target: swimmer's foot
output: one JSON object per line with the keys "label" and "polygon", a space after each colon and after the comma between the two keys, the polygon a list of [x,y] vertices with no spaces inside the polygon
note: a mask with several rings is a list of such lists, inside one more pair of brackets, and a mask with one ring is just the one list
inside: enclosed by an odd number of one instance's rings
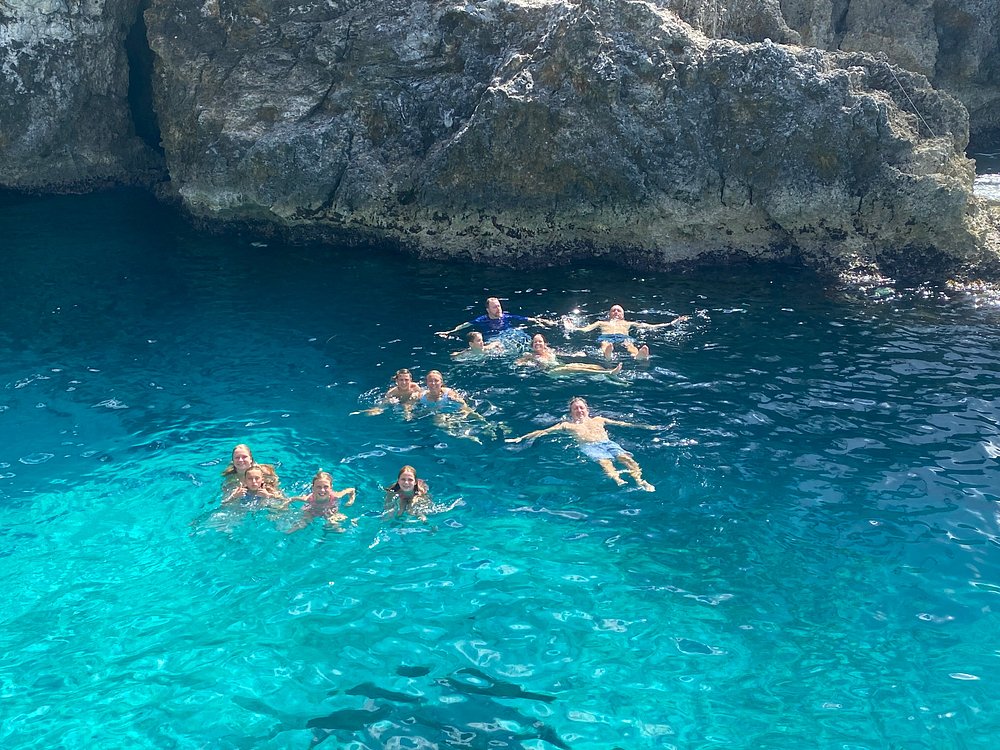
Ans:
{"label": "swimmer's foot", "polygon": [[601,352],[605,359],[611,359],[613,355],[613,344],[609,342],[604,342],[601,346]]}
{"label": "swimmer's foot", "polygon": [[635,359],[640,360],[648,360],[650,355],[649,347],[645,344],[638,348],[637,354],[635,355]]}
{"label": "swimmer's foot", "polygon": [[619,486],[625,486],[627,483],[621,477],[618,473],[614,473],[609,475],[612,480]]}
{"label": "swimmer's foot", "polygon": [[655,491],[655,486],[644,480],[640,479],[637,482],[638,487],[643,490],[649,492]]}
{"label": "swimmer's foot", "polygon": [[619,362],[616,367],[607,371],[608,374],[615,374],[619,373],[622,369],[623,365]]}

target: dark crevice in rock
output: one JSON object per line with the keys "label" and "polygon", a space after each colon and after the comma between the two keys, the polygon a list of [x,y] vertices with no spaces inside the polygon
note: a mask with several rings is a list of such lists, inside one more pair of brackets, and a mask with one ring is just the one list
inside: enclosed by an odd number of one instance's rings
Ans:
{"label": "dark crevice in rock", "polygon": [[125,43],[129,69],[128,104],[136,133],[151,149],[163,156],[164,152],[161,142],[161,134],[157,115],[154,109],[152,91],[153,55],[148,43],[144,12],[149,6],[151,0],[141,0],[137,9],[136,18],[126,37]]}
{"label": "dark crevice in rock", "polygon": [[831,28],[834,38],[833,49],[840,49],[843,39],[849,30],[848,25],[848,15],[850,7],[850,0],[834,0],[831,5]]}
{"label": "dark crevice in rock", "polygon": [[970,40],[977,29],[977,25],[982,22],[971,15],[955,8],[950,4],[938,2],[934,6],[935,31],[938,44],[935,75],[942,77],[960,77],[967,74],[970,61]]}

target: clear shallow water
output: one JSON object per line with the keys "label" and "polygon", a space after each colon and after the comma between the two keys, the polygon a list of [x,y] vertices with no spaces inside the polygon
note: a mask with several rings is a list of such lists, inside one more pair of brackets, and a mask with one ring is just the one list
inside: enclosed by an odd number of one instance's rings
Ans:
{"label": "clear shallow water", "polygon": [[[0,744],[5,748],[275,748],[320,746],[342,748],[987,748],[1000,730],[998,679],[1000,335],[995,297],[878,284],[825,291],[808,275],[774,269],[681,277],[597,267],[518,273],[425,262],[354,250],[321,252],[197,235],[140,195],[8,200],[0,208],[6,290],[0,299],[0,586]],[[625,387],[602,381],[562,381],[514,370],[508,360],[454,364],[448,354],[462,344],[432,335],[478,312],[487,293],[500,294],[510,312],[554,316],[577,308],[590,319],[620,300],[637,320],[693,315],[682,331],[653,334],[650,364],[625,363]],[[656,493],[617,489],[563,439],[511,447],[448,435],[426,419],[354,416],[401,366],[440,370],[491,420],[517,435],[556,421],[571,395],[585,394],[597,414],[674,428],[646,431],[612,427],[612,436],[634,451]],[[277,462],[285,489],[299,492],[319,466],[359,489],[356,525],[337,535],[315,527],[289,536],[263,514],[218,524],[219,474],[235,442],[250,442],[259,460]],[[465,503],[425,525],[391,526],[378,519],[381,491],[402,463],[414,463],[439,500]],[[555,332],[549,339],[564,349],[588,346],[588,336]]]}

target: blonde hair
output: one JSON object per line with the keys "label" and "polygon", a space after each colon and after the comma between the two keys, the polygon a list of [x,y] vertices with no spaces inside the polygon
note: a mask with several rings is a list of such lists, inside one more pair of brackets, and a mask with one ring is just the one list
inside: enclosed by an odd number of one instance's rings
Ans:
{"label": "blonde hair", "polygon": [[329,482],[332,488],[333,480],[332,476],[330,473],[320,469],[314,476],[311,481],[311,484],[314,485],[317,481],[321,479],[325,479]]}
{"label": "blonde hair", "polygon": [[265,472],[261,466],[255,464],[255,465],[250,466],[244,474],[244,478],[252,472],[261,476],[262,483],[266,475]]}

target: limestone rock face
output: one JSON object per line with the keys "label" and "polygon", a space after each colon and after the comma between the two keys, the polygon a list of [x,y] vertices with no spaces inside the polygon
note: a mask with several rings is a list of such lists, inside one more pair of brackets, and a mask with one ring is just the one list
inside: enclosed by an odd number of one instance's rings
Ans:
{"label": "limestone rock face", "polygon": [[659,4],[671,8],[707,35],[743,41],[772,41],[850,52],[860,51],[886,56],[893,64],[927,76],[935,87],[956,95],[970,111],[970,127],[973,134],[994,142],[1000,139],[1000,0],[779,0],[754,0],[662,0]]}
{"label": "limestone rock face", "polygon": [[138,0],[34,0],[30,2],[0,2],[0,186],[28,190],[84,189],[107,183],[130,183],[157,167],[154,153],[135,136],[128,104],[128,68],[124,41],[131,19],[135,18]]}
{"label": "limestone rock face", "polygon": [[[472,2],[310,0],[294,5],[274,0],[154,0],[145,17],[156,62],[154,89],[172,188],[194,214],[210,219],[246,220],[340,238],[355,235],[389,240],[427,255],[535,263],[623,252],[631,263],[660,266],[718,257],[796,257],[818,266],[862,260],[905,265],[910,257],[947,266],[992,264],[996,256],[996,234],[989,215],[972,197],[973,166],[962,154],[968,138],[967,112],[956,99],[931,88],[926,78],[862,53],[829,53],[766,41],[749,44],[705,37],[659,3],[636,0],[483,0]],[[783,22],[776,0],[760,0],[759,26],[790,42],[801,34]]]}

